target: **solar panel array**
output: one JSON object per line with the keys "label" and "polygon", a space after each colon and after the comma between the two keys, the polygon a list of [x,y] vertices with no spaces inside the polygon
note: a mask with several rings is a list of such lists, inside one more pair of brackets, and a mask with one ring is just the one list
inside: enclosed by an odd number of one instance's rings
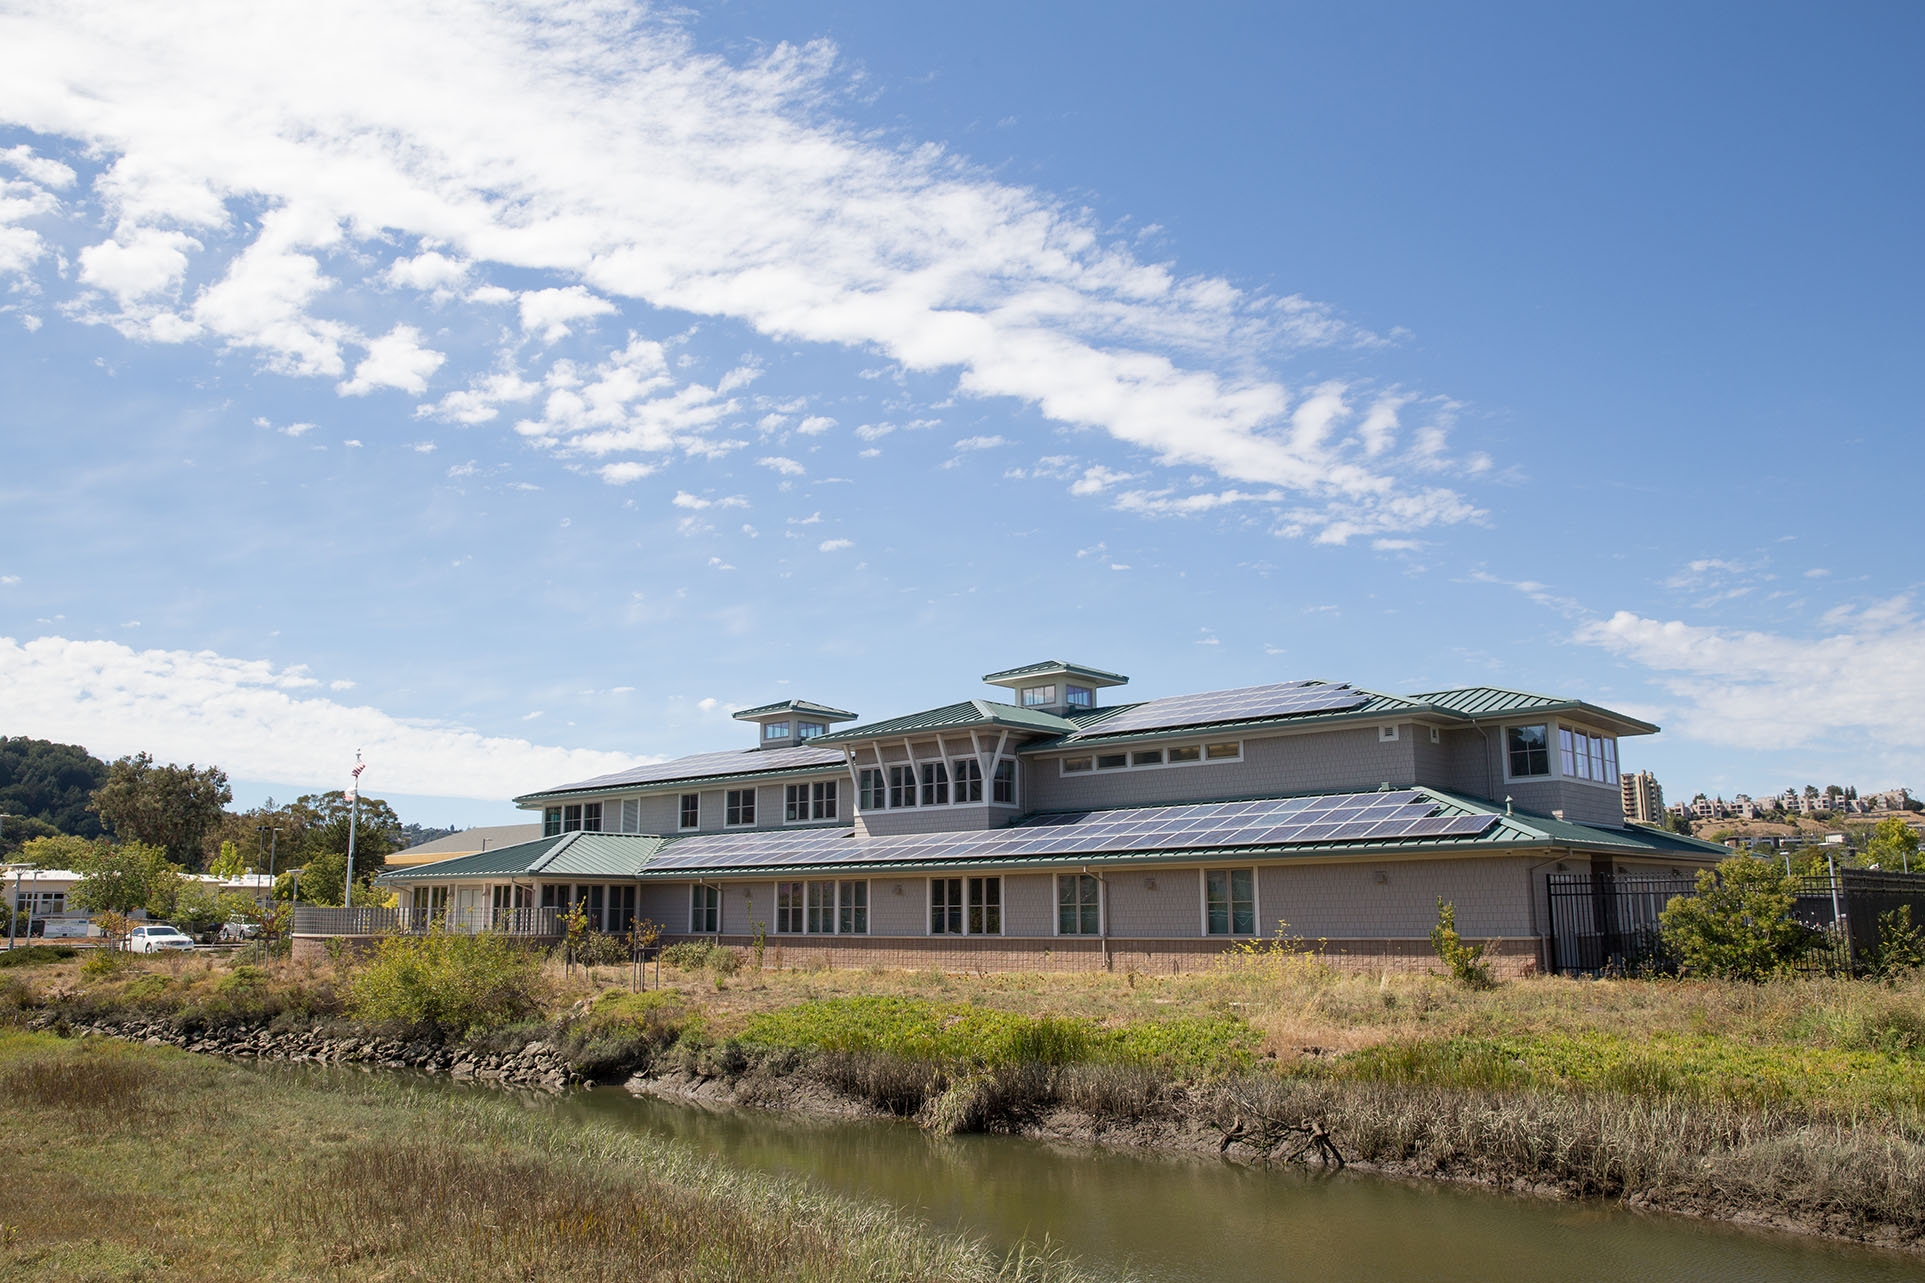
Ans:
{"label": "solar panel array", "polygon": [[803,746],[785,748],[733,750],[682,757],[665,762],[642,765],[626,770],[541,791],[553,793],[659,782],[681,779],[765,771],[821,765],[842,765],[845,760],[840,750]]}
{"label": "solar panel array", "polygon": [[852,829],[801,832],[705,835],[674,840],[647,864],[647,871],[828,864],[876,864],[1036,858],[1248,847],[1292,847],[1334,842],[1365,843],[1411,837],[1476,836],[1490,827],[1498,817],[1485,813],[1438,816],[1439,804],[1418,792],[1397,791],[1064,813],[1039,816],[1002,830],[856,837]]}
{"label": "solar panel array", "polygon": [[1176,727],[1344,710],[1363,705],[1371,696],[1343,685],[1300,681],[1164,698],[1135,705],[1089,725],[1073,737],[1079,740]]}

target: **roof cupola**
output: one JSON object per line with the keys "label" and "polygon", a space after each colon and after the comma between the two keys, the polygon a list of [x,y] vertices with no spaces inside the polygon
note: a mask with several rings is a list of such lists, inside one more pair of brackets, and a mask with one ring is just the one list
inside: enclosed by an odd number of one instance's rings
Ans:
{"label": "roof cupola", "polygon": [[1129,679],[1123,675],[1067,661],[1047,660],[985,675],[983,681],[1010,690],[1019,706],[1063,715],[1096,707],[1098,690],[1127,684]]}
{"label": "roof cupola", "polygon": [[758,725],[757,741],[760,747],[786,747],[805,742],[825,733],[832,724],[856,720],[858,714],[804,700],[789,700],[737,711],[732,716],[737,720],[752,722]]}

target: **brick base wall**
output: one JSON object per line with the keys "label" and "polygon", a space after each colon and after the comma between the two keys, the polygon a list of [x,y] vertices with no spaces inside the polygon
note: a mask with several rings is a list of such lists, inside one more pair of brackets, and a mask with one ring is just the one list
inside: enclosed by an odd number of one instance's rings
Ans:
{"label": "brick base wall", "polygon": [[[1053,938],[1039,941],[976,937],[847,937],[831,940],[766,937],[763,965],[773,967],[932,969],[955,973],[1024,971],[1063,972],[1103,970],[1166,973],[1207,970],[1235,948],[1235,943],[1206,939],[1110,940],[1106,962],[1101,940]],[[1345,970],[1415,972],[1441,969],[1428,937],[1393,939],[1335,939],[1304,943],[1327,964]],[[1534,938],[1489,939],[1486,959],[1495,975],[1512,978],[1535,974],[1543,969],[1541,942]],[[754,943],[746,934],[715,937],[663,936],[663,943],[707,939],[747,951]]]}

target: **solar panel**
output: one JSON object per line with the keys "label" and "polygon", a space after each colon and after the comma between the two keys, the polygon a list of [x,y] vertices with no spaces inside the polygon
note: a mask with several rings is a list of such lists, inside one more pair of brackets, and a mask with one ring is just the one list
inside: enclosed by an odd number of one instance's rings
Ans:
{"label": "solar panel", "polygon": [[1355,709],[1371,697],[1345,685],[1298,681],[1164,698],[1128,707],[1071,735],[1079,741],[1159,729]]}
{"label": "solar panel", "polygon": [[1439,803],[1412,790],[1388,792],[1039,815],[1000,830],[857,837],[853,829],[711,834],[671,840],[647,866],[652,871],[679,869],[729,869],[827,864],[934,863],[955,860],[1009,860],[1129,851],[1164,852],[1233,848],[1274,848],[1330,842],[1365,842],[1410,836],[1468,836],[1483,832],[1498,818],[1488,813],[1438,816]]}

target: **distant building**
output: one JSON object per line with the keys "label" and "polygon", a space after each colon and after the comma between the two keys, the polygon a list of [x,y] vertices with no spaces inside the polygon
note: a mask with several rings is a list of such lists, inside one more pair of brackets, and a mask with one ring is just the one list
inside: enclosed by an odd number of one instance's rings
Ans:
{"label": "distant building", "polygon": [[521,824],[477,827],[445,835],[386,856],[385,867],[389,869],[410,868],[511,846],[541,837],[541,826],[538,822]]}
{"label": "distant building", "polygon": [[1654,775],[1647,770],[1634,773],[1625,773],[1620,776],[1623,812],[1628,821],[1646,824],[1661,824],[1665,811],[1662,790]]}

